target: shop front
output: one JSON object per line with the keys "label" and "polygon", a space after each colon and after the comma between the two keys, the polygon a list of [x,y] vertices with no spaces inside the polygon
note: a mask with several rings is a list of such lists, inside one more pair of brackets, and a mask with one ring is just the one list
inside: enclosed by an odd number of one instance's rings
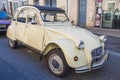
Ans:
{"label": "shop front", "polygon": [[117,3],[120,3],[119,1],[115,0],[116,1],[113,0],[109,1],[111,0],[108,1],[103,1],[102,9],[103,7],[102,12],[102,26],[103,28],[107,28],[120,29],[120,6],[119,8],[120,4]]}

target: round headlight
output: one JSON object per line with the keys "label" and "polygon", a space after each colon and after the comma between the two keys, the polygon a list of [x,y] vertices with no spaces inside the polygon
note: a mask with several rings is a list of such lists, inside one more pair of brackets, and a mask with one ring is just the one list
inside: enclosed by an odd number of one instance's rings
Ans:
{"label": "round headlight", "polygon": [[79,46],[80,51],[81,50],[84,49],[84,42],[82,41],[80,41]]}
{"label": "round headlight", "polygon": [[106,42],[107,38],[105,35],[101,35],[103,36],[100,36],[100,40],[103,42]]}
{"label": "round headlight", "polygon": [[108,39],[107,38],[104,34],[104,38],[103,40],[104,42]]}

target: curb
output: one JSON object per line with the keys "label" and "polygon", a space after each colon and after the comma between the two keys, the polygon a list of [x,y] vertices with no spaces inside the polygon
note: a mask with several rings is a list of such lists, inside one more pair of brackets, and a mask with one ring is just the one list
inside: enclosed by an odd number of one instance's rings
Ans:
{"label": "curb", "polygon": [[116,29],[112,29],[100,28],[85,28],[88,30],[92,32],[93,33],[103,35],[111,36],[116,37],[120,37],[120,30]]}

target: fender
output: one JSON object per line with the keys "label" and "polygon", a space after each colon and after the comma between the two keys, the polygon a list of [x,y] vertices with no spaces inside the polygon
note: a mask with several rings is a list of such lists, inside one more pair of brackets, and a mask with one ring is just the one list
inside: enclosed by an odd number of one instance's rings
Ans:
{"label": "fender", "polygon": [[12,25],[10,25],[7,30],[7,36],[9,39],[16,40],[15,35],[15,27]]}
{"label": "fender", "polygon": [[[61,39],[57,40],[50,42],[44,50],[43,53],[43,55],[47,55],[49,52],[51,50],[56,48],[60,48],[62,51],[66,61],[71,68],[75,68],[83,66],[87,64],[87,58],[83,50],[80,50],[76,47],[74,42],[70,40],[66,39]],[[78,61],[74,61],[74,57],[77,56],[78,57]]]}

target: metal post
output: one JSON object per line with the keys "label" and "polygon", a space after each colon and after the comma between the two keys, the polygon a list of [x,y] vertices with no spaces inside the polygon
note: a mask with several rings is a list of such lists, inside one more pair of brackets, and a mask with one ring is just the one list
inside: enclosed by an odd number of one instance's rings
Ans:
{"label": "metal post", "polygon": [[67,1],[67,8],[66,11],[68,15],[68,0]]}
{"label": "metal post", "polygon": [[100,28],[102,28],[102,26],[103,22],[102,24],[103,18],[102,20],[103,12],[103,7],[102,9],[103,4],[101,0],[101,8],[102,12],[101,15],[101,21]]}

